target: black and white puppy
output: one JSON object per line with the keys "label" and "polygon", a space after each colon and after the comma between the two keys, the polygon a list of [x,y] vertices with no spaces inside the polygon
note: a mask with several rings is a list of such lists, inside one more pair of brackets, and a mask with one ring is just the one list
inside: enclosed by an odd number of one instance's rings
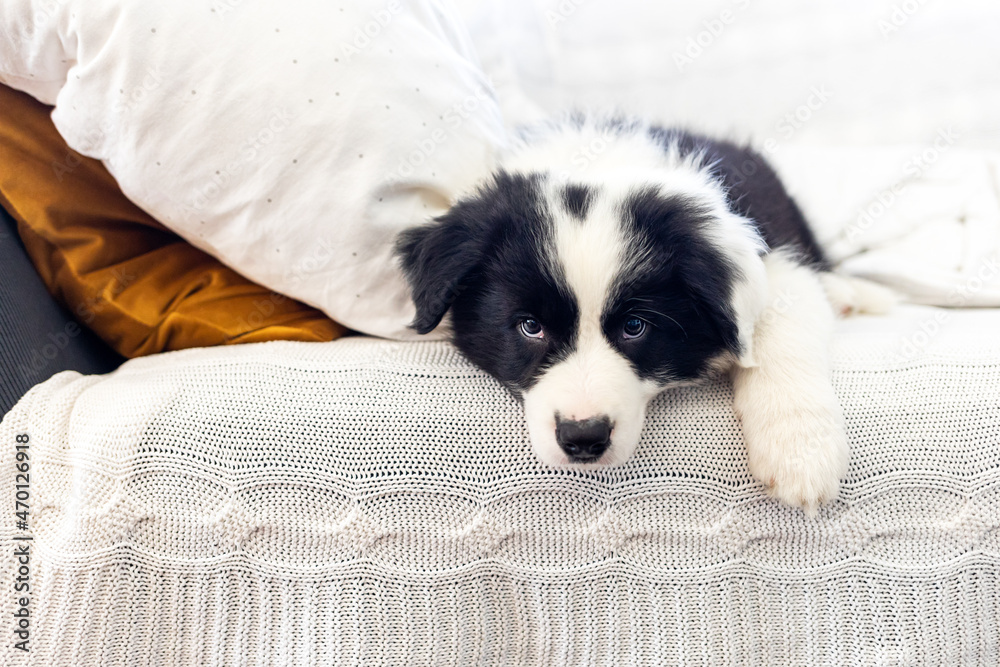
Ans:
{"label": "black and white puppy", "polygon": [[732,368],[736,411],[741,416],[751,472],[779,499],[814,514],[819,504],[834,497],[847,468],[848,448],[840,407],[831,385],[827,346],[835,310],[878,310],[887,293],[864,282],[828,274],[826,262],[800,211],[763,158],[745,147],[628,120],[597,120],[578,116],[528,132],[485,185],[429,224],[404,231],[396,245],[418,314],[412,325],[421,334],[435,329],[450,308],[453,342],[470,359],[523,399],[532,447],[545,464],[593,467],[621,464],[631,457],[639,440],[648,401],[665,387],[696,381]]}

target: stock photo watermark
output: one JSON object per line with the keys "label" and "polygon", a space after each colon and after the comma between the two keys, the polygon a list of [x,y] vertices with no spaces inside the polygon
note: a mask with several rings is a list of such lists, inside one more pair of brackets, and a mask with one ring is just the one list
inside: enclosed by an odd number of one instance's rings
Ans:
{"label": "stock photo watermark", "polygon": [[[601,129],[601,134],[588,142],[579,146],[571,157],[571,164],[581,172],[585,171],[591,163],[595,161],[599,156],[605,152],[613,138],[615,133],[612,128],[607,127]],[[567,181],[571,175],[569,171],[563,171],[556,175],[557,179],[563,182]]]}
{"label": "stock photo watermark", "polygon": [[553,28],[566,21],[575,13],[577,9],[589,0],[561,0],[555,9],[546,10],[545,15],[546,20],[549,26]]}
{"label": "stock photo watermark", "polygon": [[[83,333],[84,329],[76,321],[70,320],[61,328],[47,334],[40,344],[30,351],[23,362],[18,364],[17,371],[24,380],[34,382],[40,381],[44,373],[63,353],[73,340]],[[109,303],[109,299],[117,296],[133,282],[137,276],[126,269],[116,267],[111,274],[109,283],[100,294],[81,301],[73,311],[79,322],[89,326]]]}
{"label": "stock photo watermark", "polygon": [[894,4],[891,9],[890,13],[886,16],[878,20],[877,26],[884,39],[888,39],[890,35],[898,31],[909,22],[912,17],[918,12],[920,8],[927,4],[928,0],[904,0],[902,3]]}
{"label": "stock photo watermark", "polygon": [[[804,102],[791,111],[786,113],[776,125],[777,132],[785,139],[790,139],[813,118],[814,114],[824,107],[834,94],[829,90],[825,84],[811,86],[808,95]],[[765,150],[771,153],[777,150],[777,140],[765,140]]]}
{"label": "stock photo watermark", "polygon": [[[289,290],[293,290],[310,276],[326,267],[337,254],[337,245],[328,238],[320,238],[315,244],[311,253],[295,262],[284,275],[283,284],[287,285]],[[271,302],[278,303],[272,297]]]}
{"label": "stock photo watermark", "polygon": [[[119,97],[112,106],[112,114],[102,119],[96,127],[82,137],[79,150],[84,153],[94,151],[104,142],[111,131],[114,123],[119,122],[145,101],[150,93],[158,89],[163,83],[164,73],[159,67],[148,67],[138,84],[128,90],[120,89]],[[50,164],[57,181],[63,182],[65,176],[75,171],[83,163],[81,153],[68,148],[62,160],[55,160]]]}
{"label": "stock photo watermark", "polygon": [[[953,316],[948,310],[936,309],[934,313],[921,321],[915,330],[899,339],[898,348],[890,354],[890,362],[897,364],[908,362],[923,353],[951,320]],[[955,286],[946,300],[948,306],[958,308],[969,305],[977,294],[1000,278],[1000,257],[991,256],[982,260],[973,274]]]}
{"label": "stock photo watermark", "polygon": [[14,523],[16,530],[13,536],[14,545],[13,556],[14,562],[13,593],[14,597],[13,632],[15,639],[13,646],[17,651],[30,652],[32,618],[31,614],[32,590],[31,569],[33,536],[30,531],[31,488],[30,484],[31,464],[30,449],[31,439],[28,433],[15,434],[14,451],[15,474],[14,485]]}
{"label": "stock photo watermark", "polygon": [[968,304],[985,286],[990,285],[1000,276],[1000,257],[992,256],[982,260],[975,274],[955,287],[947,298],[948,305],[955,307],[960,307]]}
{"label": "stock photo watermark", "polygon": [[80,335],[83,330],[81,326],[75,322],[69,320],[62,329],[47,334],[44,344],[31,350],[24,362],[18,364],[18,372],[25,381],[36,381],[41,378],[42,372],[60,356],[73,339]]}
{"label": "stock photo watermark", "polygon": [[24,39],[30,39],[40,27],[56,19],[58,14],[69,2],[69,0],[45,0],[41,2],[35,2],[30,5],[31,9],[30,21],[24,21],[21,25],[21,34]]}
{"label": "stock photo watermark", "polygon": [[237,333],[231,337],[236,338],[244,334],[261,328],[267,322],[267,318],[271,316],[275,311],[277,306],[289,300],[289,297],[275,292],[270,292],[267,296],[254,301],[253,308],[248,315],[239,317],[237,321]]}
{"label": "stock photo watermark", "polygon": [[227,14],[233,11],[243,4],[247,0],[214,0],[211,6],[211,12],[215,14],[217,18],[223,18]]}
{"label": "stock photo watermark", "polygon": [[928,169],[938,161],[958,140],[960,135],[951,127],[939,129],[932,143],[924,149],[912,155],[903,163],[901,170],[903,175],[900,180],[878,192],[872,200],[862,208],[855,221],[844,234],[848,241],[854,242],[865,234],[878,220],[882,218],[903,195],[910,184],[924,175]]}
{"label": "stock photo watermark", "polygon": [[[783,115],[775,125],[775,129],[783,140],[791,139],[797,131],[806,125],[826,104],[835,94],[824,84],[812,85],[804,101],[793,109]],[[739,166],[737,173],[733,175],[733,185],[742,185],[747,179],[752,177],[763,167],[763,163],[756,159],[748,158]],[[780,150],[781,144],[776,136],[772,135],[758,143],[760,150],[768,156],[772,156]]]}
{"label": "stock photo watermark", "polygon": [[411,178],[434,155],[441,146],[451,139],[467,120],[482,109],[484,103],[495,102],[491,80],[485,85],[479,86],[474,91],[455,103],[439,116],[445,127],[437,127],[429,131],[427,135],[412,142],[413,148],[400,159],[396,168],[384,175],[384,181],[389,185]]}
{"label": "stock photo watermark", "polygon": [[404,10],[400,0],[389,0],[385,7],[372,13],[370,20],[361,25],[355,27],[352,41],[340,43],[340,52],[345,62],[349,62],[372,44],[385,29],[389,27],[395,17]]}
{"label": "stock photo watermark", "polygon": [[[780,137],[785,140],[791,139],[797,131],[806,125],[835,95],[826,84],[817,84],[810,87],[804,100],[798,105],[783,115],[775,124],[775,130]],[[618,133],[618,129],[610,125],[601,129],[599,134],[577,148],[570,158],[572,166],[580,172],[584,171],[607,150],[613,139]],[[748,159],[739,166],[739,172],[734,175],[736,184],[742,184],[746,179],[755,175],[762,165],[758,160]],[[772,155],[780,150],[780,143],[776,135],[771,135],[761,142],[761,148],[767,155]],[[556,174],[556,178],[563,182],[569,179],[571,174],[568,170]]]}
{"label": "stock photo watermark", "polygon": [[277,108],[272,110],[261,128],[247,136],[237,150],[237,156],[220,168],[202,185],[197,187],[184,208],[184,220],[188,221],[206,209],[211,202],[223,193],[234,180],[238,176],[259,159],[280,137],[291,125],[294,116],[285,108]]}
{"label": "stock photo watermark", "polygon": [[686,67],[691,65],[716,43],[722,36],[728,27],[736,21],[739,13],[749,7],[751,0],[733,0],[732,6],[721,10],[717,15],[702,22],[703,29],[688,38],[684,48],[680,51],[674,51],[673,59],[678,71],[683,72]]}

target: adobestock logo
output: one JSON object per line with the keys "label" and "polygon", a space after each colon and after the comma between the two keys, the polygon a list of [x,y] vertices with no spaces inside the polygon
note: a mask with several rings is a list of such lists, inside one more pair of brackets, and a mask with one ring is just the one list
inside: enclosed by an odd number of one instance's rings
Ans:
{"label": "adobestock logo", "polygon": [[122,89],[119,91],[120,97],[112,106],[112,114],[105,114],[98,124],[77,140],[78,152],[71,149],[66,152],[62,160],[53,160],[51,166],[56,179],[61,183],[66,175],[71,174],[82,164],[81,155],[97,152],[102,148],[108,136],[114,134],[116,126],[127,124],[129,114],[145,101],[148,95],[159,88],[163,82],[164,74],[160,68],[151,66],[145,70],[141,82],[129,90]]}
{"label": "adobestock logo", "polygon": [[[39,341],[39,345],[28,354],[26,361],[18,366],[18,371],[23,379],[35,382],[41,379],[40,374],[62,354],[71,341],[83,332],[83,328],[75,321],[69,319],[61,329],[47,334],[46,338]],[[107,303],[106,295],[117,298],[137,277],[126,268],[116,267],[112,271],[108,282],[99,294],[78,304],[75,313],[78,321],[89,326],[98,316]]]}
{"label": "adobestock logo", "polygon": [[929,344],[940,332],[943,326],[950,321],[951,316],[946,310],[937,310],[933,315],[923,320],[919,323],[916,331],[899,339],[898,347],[890,356],[890,362],[898,364],[913,359],[926,349]]}
{"label": "adobestock logo", "polygon": [[396,169],[386,174],[383,181],[390,186],[413,177],[419,168],[425,164],[436,152],[438,148],[449,140],[467,120],[481,108],[484,102],[489,102],[495,99],[492,90],[492,80],[485,86],[480,86],[460,101],[455,103],[440,116],[448,129],[436,127],[425,137],[413,140],[413,149],[400,159]]}
{"label": "adobestock logo", "polygon": [[[898,347],[890,356],[892,363],[903,363],[916,357],[924,351],[934,339],[952,319],[952,314],[944,309],[937,309],[933,314],[919,323],[916,331],[900,339]],[[977,294],[1000,277],[1000,258],[994,255],[983,259],[974,274],[956,287],[949,295],[947,299],[948,306],[957,308],[968,306]]]}
{"label": "adobestock logo", "polygon": [[159,88],[162,83],[164,74],[160,68],[151,66],[147,69],[141,82],[127,93],[123,89],[121,92],[123,99],[116,101],[111,110],[117,114],[125,114],[130,112],[143,102],[149,94]]}
{"label": "adobestock logo", "polygon": [[702,25],[704,29],[689,37],[683,50],[673,52],[673,59],[678,72],[683,72],[685,68],[703,55],[707,49],[711,48],[724,33],[727,27],[736,21],[737,15],[736,10],[742,11],[749,7],[751,0],[734,0],[733,4],[736,8],[726,8],[720,11],[717,16],[703,21]]}
{"label": "adobestock logo", "polygon": [[57,14],[64,6],[68,4],[69,0],[42,0],[44,1],[31,3],[32,14],[31,15],[31,20],[22,22],[20,32],[25,39],[30,39],[40,28],[50,21],[54,20]]}
{"label": "adobestock logo", "polygon": [[[578,147],[571,159],[572,164],[581,171],[585,171],[593,161],[597,159],[607,149],[612,138],[615,134],[611,128],[603,128],[600,136],[596,137],[586,144]],[[560,181],[564,182],[568,180],[570,176],[570,172],[561,172],[556,176]]]}
{"label": "adobestock logo", "polygon": [[385,7],[371,14],[372,18],[363,25],[355,28],[351,43],[341,42],[340,47],[341,54],[347,63],[370,46],[373,42],[391,23],[394,17],[402,12],[403,8],[399,0],[390,0]]}
{"label": "adobestock logo", "polygon": [[285,295],[274,292],[270,292],[267,297],[255,300],[253,305],[253,309],[246,317],[240,316],[237,322],[237,333],[230,338],[236,338],[251,331],[259,329],[264,325],[268,317],[274,313],[279,305],[289,300]]}
{"label": "adobestock logo", "polygon": [[569,19],[576,10],[586,2],[586,0],[561,0],[555,11],[549,9],[545,13],[546,21],[550,27],[555,27]]}
{"label": "adobestock logo", "polygon": [[328,266],[331,260],[337,255],[337,244],[325,237],[317,240],[310,253],[300,258],[285,272],[283,281],[287,288],[287,292],[295,289],[312,275]]}
{"label": "adobestock logo", "polygon": [[[809,95],[803,103],[784,115],[777,123],[775,127],[785,139],[789,139],[813,117],[815,112],[819,111],[833,96],[832,91],[828,90],[825,84],[810,87]],[[749,157],[739,167],[738,173],[734,174],[734,185],[741,185],[749,178],[755,175],[763,163]],[[762,151],[768,155],[773,155],[780,150],[780,142],[773,136],[769,136],[759,144]]]}
{"label": "adobestock logo", "polygon": [[1000,274],[1000,258],[991,256],[982,261],[975,275],[956,287],[949,295],[947,301],[950,306],[959,307],[966,305],[986,286],[992,284]]}
{"label": "adobestock logo", "polygon": [[211,7],[211,12],[214,13],[217,18],[221,19],[244,3],[246,0],[214,0]]}
{"label": "adobestock logo", "polygon": [[896,32],[909,22],[913,15],[923,6],[927,3],[927,0],[906,0],[899,4],[894,4],[888,17],[880,19],[877,23],[877,26],[884,39],[888,39],[890,35]]}
{"label": "adobestock logo", "polygon": [[908,185],[922,176],[933,165],[957,142],[959,135],[952,127],[938,129],[936,137],[930,146],[910,156],[902,165],[903,178],[877,193],[874,198],[859,212],[856,222],[847,229],[845,234],[848,241],[854,242],[868,231],[899,199],[905,192]]}
{"label": "adobestock logo", "polygon": [[273,110],[265,124],[261,129],[248,136],[240,146],[238,158],[231,161],[221,168],[216,170],[214,175],[205,183],[197,188],[183,209],[185,222],[191,220],[193,216],[202,211],[232,183],[234,179],[258,158],[291,124],[293,116],[284,108]]}
{"label": "adobestock logo", "polygon": [[777,123],[776,128],[783,138],[789,139],[811,119],[816,111],[820,110],[834,94],[824,84],[810,87],[810,93],[805,102],[787,114]]}
{"label": "adobestock logo", "polygon": [[778,293],[760,315],[758,319],[758,327],[760,323],[773,323],[779,321],[781,317],[787,314],[792,306],[798,301],[797,295],[791,292],[786,288]]}
{"label": "adobestock logo", "polygon": [[[802,103],[782,116],[780,120],[776,123],[775,128],[784,140],[791,139],[799,129],[803,128],[826,104],[834,95],[833,91],[829,90],[826,84],[810,86],[808,97]],[[778,139],[773,136],[769,136],[760,144],[764,152],[769,155],[773,155],[779,150],[780,146]]]}
{"label": "adobestock logo", "polygon": [[24,380],[33,382],[38,380],[41,372],[51,363],[58,358],[65,348],[69,345],[70,341],[82,333],[83,329],[75,322],[69,320],[61,331],[48,334],[44,345],[31,351],[28,356],[25,363],[19,364],[18,371]]}

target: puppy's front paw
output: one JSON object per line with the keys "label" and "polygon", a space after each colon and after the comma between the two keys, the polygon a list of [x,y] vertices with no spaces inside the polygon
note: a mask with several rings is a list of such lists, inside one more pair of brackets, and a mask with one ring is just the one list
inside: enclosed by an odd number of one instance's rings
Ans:
{"label": "puppy's front paw", "polygon": [[873,314],[883,314],[889,311],[898,302],[898,298],[892,290],[884,286],[864,279],[832,273],[823,273],[820,277],[830,303],[835,313],[840,316],[844,317],[860,313]]}
{"label": "puppy's front paw", "polygon": [[797,414],[774,415],[765,422],[757,417],[744,414],[743,427],[748,447],[750,472],[766,486],[769,495],[791,506],[800,507],[810,516],[815,516],[820,505],[837,497],[840,480],[848,470],[849,448],[844,430],[837,415],[818,415],[811,411]]}

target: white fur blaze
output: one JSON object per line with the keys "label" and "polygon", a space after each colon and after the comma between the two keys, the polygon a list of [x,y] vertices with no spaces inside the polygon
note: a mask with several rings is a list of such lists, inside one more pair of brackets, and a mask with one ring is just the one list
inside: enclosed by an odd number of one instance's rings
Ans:
{"label": "white fur blaze", "polygon": [[571,463],[556,441],[556,415],[565,420],[584,420],[597,417],[608,417],[613,427],[610,446],[599,460],[582,467],[600,467],[619,464],[628,460],[637,446],[645,417],[645,406],[658,389],[639,377],[626,358],[613,348],[603,334],[601,318],[615,280],[623,268],[623,262],[632,261],[620,228],[619,217],[609,201],[598,196],[586,221],[579,221],[552,207],[554,226],[552,262],[573,295],[579,314],[576,330],[576,344],[568,356],[548,369],[524,395],[525,410],[533,448],[540,459],[551,466]]}
{"label": "white fur blaze", "polygon": [[601,467],[621,464],[630,459],[638,443],[645,417],[646,404],[651,396],[650,389],[635,373],[627,361],[607,344],[603,337],[590,337],[579,344],[577,348],[569,357],[550,368],[531,389],[524,394],[525,411],[533,449],[540,460],[549,465],[557,466],[571,464],[555,439],[556,415],[563,419],[579,421],[607,415],[612,424],[611,445],[601,458],[581,467]]}
{"label": "white fur blaze", "polygon": [[754,339],[755,368],[735,368],[734,380],[735,409],[741,420],[748,451],[750,472],[767,487],[770,495],[790,505],[803,508],[808,515],[815,515],[820,504],[836,497],[840,480],[848,470],[849,451],[841,409],[831,384],[828,345],[833,323],[833,313],[816,273],[775,252],[765,259],[769,285],[769,302],[758,321]]}

